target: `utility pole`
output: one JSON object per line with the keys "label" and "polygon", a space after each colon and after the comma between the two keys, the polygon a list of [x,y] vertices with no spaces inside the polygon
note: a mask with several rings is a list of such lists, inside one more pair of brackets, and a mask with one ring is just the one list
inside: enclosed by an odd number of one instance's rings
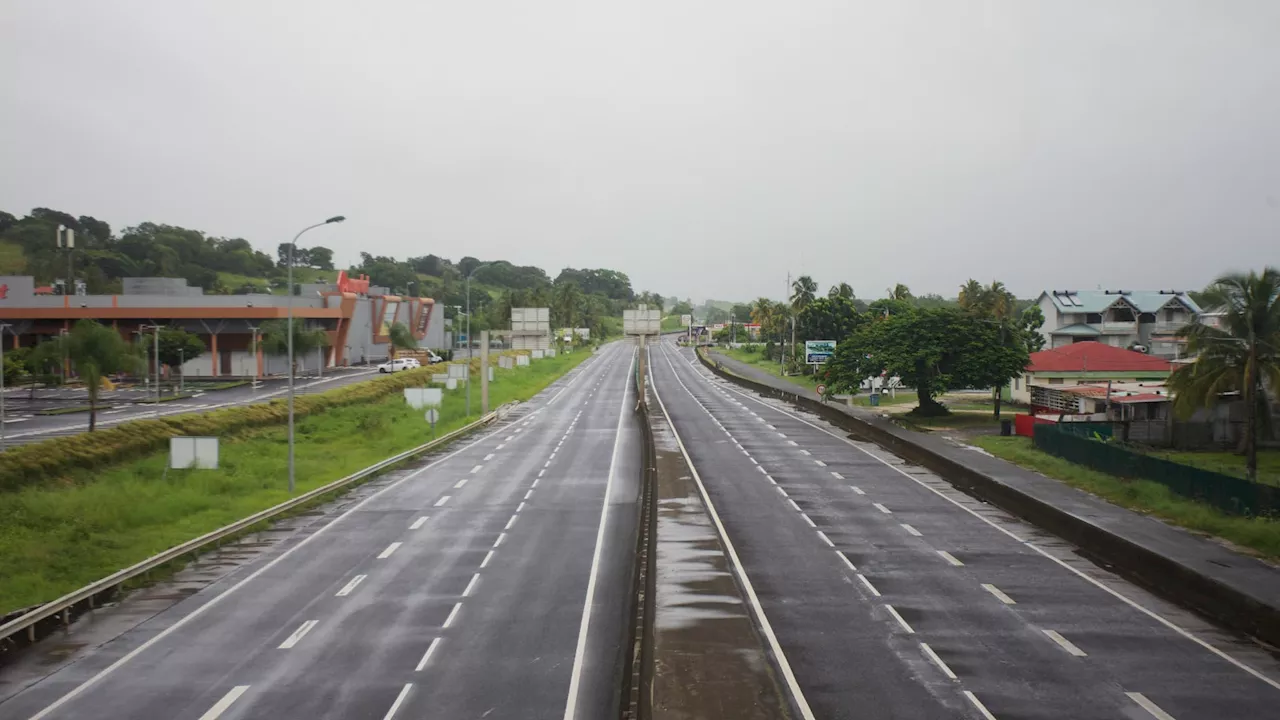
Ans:
{"label": "utility pole", "polygon": [[480,350],[481,367],[480,369],[481,379],[481,409],[482,415],[488,413],[489,409],[489,330],[480,331],[481,352]]}
{"label": "utility pole", "polygon": [[[785,376],[786,372],[785,359],[785,320],[780,339],[781,351],[780,374]],[[791,280],[790,271],[787,272],[786,291],[784,294],[784,301],[786,301],[786,307],[791,308],[789,303],[791,288]]]}
{"label": "utility pole", "polygon": [[185,348],[180,346],[179,351],[180,355],[179,374],[180,383],[179,386],[179,395],[184,391],[185,369]]}
{"label": "utility pole", "polygon": [[251,388],[256,390],[258,386],[259,375],[258,366],[257,339],[258,338],[259,326],[247,326],[251,333],[251,350],[252,356],[251,360],[254,370],[253,379],[251,383]]}
{"label": "utility pole", "polygon": [[7,323],[0,323],[0,453],[6,450],[4,433],[5,415],[4,380],[4,334],[11,325]]}

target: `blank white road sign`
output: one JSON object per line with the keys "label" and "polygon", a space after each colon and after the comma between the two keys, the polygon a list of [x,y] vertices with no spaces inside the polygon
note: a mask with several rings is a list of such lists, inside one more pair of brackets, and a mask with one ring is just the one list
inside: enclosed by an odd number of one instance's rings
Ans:
{"label": "blank white road sign", "polygon": [[217,469],[219,457],[219,441],[217,437],[171,437],[170,442],[170,469]]}

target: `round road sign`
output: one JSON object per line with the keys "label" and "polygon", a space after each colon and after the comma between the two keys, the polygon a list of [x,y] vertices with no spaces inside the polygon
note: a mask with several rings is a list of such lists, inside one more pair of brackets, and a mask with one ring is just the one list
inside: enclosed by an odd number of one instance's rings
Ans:
{"label": "round road sign", "polygon": [[816,390],[817,394],[822,395],[826,395],[826,387],[823,383],[816,386]]}
{"label": "round road sign", "polygon": [[427,410],[425,414],[425,418],[427,422],[433,425],[438,421],[439,417],[439,412],[436,408],[432,408]]}

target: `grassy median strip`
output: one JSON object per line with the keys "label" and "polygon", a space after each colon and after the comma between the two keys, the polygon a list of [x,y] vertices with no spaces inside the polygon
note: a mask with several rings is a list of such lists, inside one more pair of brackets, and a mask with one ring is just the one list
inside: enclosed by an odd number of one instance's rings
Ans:
{"label": "grassy median strip", "polygon": [[[168,449],[99,470],[75,470],[56,483],[41,483],[0,494],[0,614],[48,601],[180,543],[287,500],[286,429],[282,424],[248,428],[222,439],[219,470],[165,470]],[[296,425],[297,491],[305,492],[432,439],[423,411],[408,408],[400,391],[370,402],[335,407],[301,418]],[[496,371],[490,391],[491,407],[514,400],[526,400],[590,356],[589,350],[532,362],[530,367]],[[465,390],[446,391],[437,437],[465,425]],[[479,386],[472,389],[472,419],[479,416]]]}
{"label": "grassy median strip", "polygon": [[1036,449],[1029,438],[1019,437],[979,436],[969,441],[994,455],[1096,495],[1112,503],[1140,512],[1147,513],[1192,531],[1218,537],[1271,559],[1280,559],[1280,522],[1263,518],[1247,518],[1225,515],[1209,506],[1178,496],[1163,485],[1152,481],[1125,479],[1078,465]]}

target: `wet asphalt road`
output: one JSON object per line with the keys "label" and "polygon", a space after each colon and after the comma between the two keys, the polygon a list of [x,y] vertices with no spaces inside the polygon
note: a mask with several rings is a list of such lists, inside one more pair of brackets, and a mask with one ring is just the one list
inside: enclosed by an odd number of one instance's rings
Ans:
{"label": "wet asphalt road", "polygon": [[641,454],[632,380],[633,346],[619,342],[603,350],[479,439],[414,471],[328,522],[167,611],[0,705],[0,718],[301,718],[603,718],[617,715],[628,618]]}
{"label": "wet asphalt road", "polygon": [[932,488],[914,469],[877,447],[854,442],[810,415],[739,390],[698,366],[691,352],[664,341],[650,349],[651,380],[684,443],[759,598],[759,608],[777,636],[779,657],[795,675],[793,690],[800,717],[839,719],[935,718],[1204,720],[1279,717],[1280,687],[1274,665],[1243,667],[1164,622],[1144,604],[1125,601],[1068,562],[1060,562],[1030,539]]}

